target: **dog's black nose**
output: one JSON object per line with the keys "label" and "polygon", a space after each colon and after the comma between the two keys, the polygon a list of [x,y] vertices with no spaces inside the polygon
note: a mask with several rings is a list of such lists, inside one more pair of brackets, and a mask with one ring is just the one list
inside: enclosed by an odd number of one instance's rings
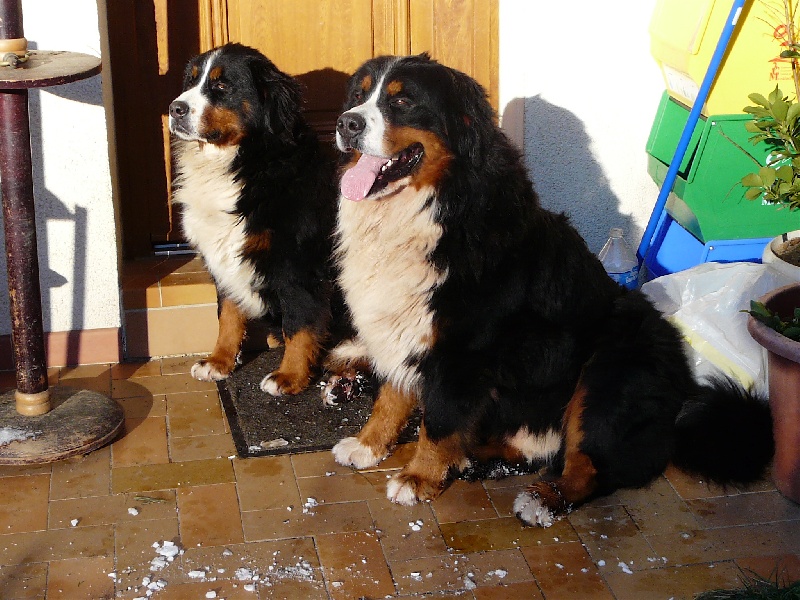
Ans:
{"label": "dog's black nose", "polygon": [[337,122],[337,132],[346,139],[352,139],[356,137],[366,129],[366,122],[363,116],[358,113],[352,112],[346,112],[340,116]]}
{"label": "dog's black nose", "polygon": [[186,102],[177,100],[171,103],[169,107],[169,112],[170,116],[176,119],[181,118],[185,116],[189,113],[189,106]]}

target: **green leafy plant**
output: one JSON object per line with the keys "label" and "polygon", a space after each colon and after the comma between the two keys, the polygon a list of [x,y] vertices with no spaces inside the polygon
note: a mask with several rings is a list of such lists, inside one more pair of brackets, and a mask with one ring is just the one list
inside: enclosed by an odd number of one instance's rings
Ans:
{"label": "green leafy plant", "polygon": [[750,309],[742,311],[747,313],[757,320],[786,337],[796,341],[800,341],[800,308],[795,308],[792,319],[784,320],[776,313],[767,308],[763,303],[757,301],[751,300],[750,305]]}
{"label": "green leafy plant", "polygon": [[790,101],[777,86],[767,98],[754,92],[747,97],[757,105],[744,107],[744,111],[753,115],[753,120],[746,123],[745,128],[753,134],[749,139],[754,145],[763,142],[769,144],[770,150],[766,165],[742,178],[741,183],[746,189],[745,196],[749,201],[762,197],[768,203],[787,205],[792,210],[800,209],[800,103]]}
{"label": "green leafy plant", "polygon": [[786,37],[786,47],[780,54],[781,58],[790,60],[796,97],[792,100],[777,87],[766,97],[758,93],[749,94],[748,98],[755,105],[744,107],[744,112],[753,115],[753,120],[744,124],[747,131],[753,134],[749,139],[753,144],[766,143],[770,151],[765,165],[741,179],[741,185],[746,188],[745,197],[749,200],[762,199],[768,203],[786,206],[791,210],[800,209],[800,102],[800,66],[800,46],[797,42],[796,12],[798,7],[793,0],[783,0],[783,14],[773,9],[780,18]]}

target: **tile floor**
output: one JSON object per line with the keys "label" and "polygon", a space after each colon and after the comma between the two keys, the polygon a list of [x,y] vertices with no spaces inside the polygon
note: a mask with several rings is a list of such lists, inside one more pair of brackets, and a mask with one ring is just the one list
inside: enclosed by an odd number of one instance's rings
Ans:
{"label": "tile floor", "polygon": [[[195,381],[188,374],[191,356],[136,364],[97,365],[51,370],[51,383],[97,390],[121,402],[126,413],[125,432],[116,442],[85,457],[38,467],[0,467],[0,599],[11,600],[26,598],[68,599],[145,598],[149,581],[156,599],[323,599],[453,597],[476,599],[649,599],[688,598],[705,589],[737,586],[752,571],[768,577],[778,569],[784,579],[800,579],[800,507],[782,498],[768,480],[747,491],[712,487],[671,469],[645,490],[619,492],[580,508],[549,529],[524,528],[511,514],[513,498],[528,476],[474,484],[457,481],[439,500],[409,508],[390,504],[383,495],[387,476],[401,465],[411,448],[404,446],[372,472],[354,472],[336,465],[328,452],[241,460],[235,453],[214,385]],[[13,373],[0,375],[0,385],[13,388]],[[169,562],[171,548],[181,550]]]}

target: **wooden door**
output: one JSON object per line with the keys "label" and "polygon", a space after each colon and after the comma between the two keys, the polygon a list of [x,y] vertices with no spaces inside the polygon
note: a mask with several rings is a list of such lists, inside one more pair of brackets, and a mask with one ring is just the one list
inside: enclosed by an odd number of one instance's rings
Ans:
{"label": "wooden door", "polygon": [[109,37],[109,64],[112,80],[118,204],[120,208],[124,257],[150,256],[156,243],[181,241],[179,218],[170,203],[171,164],[167,118],[168,103],[179,94],[185,64],[193,55],[229,41],[241,42],[263,51],[282,70],[299,78],[304,85],[308,121],[330,142],[343,101],[345,84],[350,75],[365,59],[384,54],[407,54],[428,51],[435,59],[472,75],[485,86],[497,108],[498,70],[498,0],[106,0]]}

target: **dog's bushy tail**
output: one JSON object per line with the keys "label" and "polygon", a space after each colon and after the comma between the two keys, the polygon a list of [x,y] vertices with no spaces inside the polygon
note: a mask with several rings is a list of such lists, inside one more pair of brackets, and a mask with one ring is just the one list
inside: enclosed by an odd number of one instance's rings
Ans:
{"label": "dog's bushy tail", "polygon": [[718,377],[699,387],[697,394],[686,402],[676,420],[676,451],[672,461],[678,467],[701,476],[710,481],[723,484],[748,483],[761,478],[774,453],[774,445],[769,407],[764,400],[728,378]]}

